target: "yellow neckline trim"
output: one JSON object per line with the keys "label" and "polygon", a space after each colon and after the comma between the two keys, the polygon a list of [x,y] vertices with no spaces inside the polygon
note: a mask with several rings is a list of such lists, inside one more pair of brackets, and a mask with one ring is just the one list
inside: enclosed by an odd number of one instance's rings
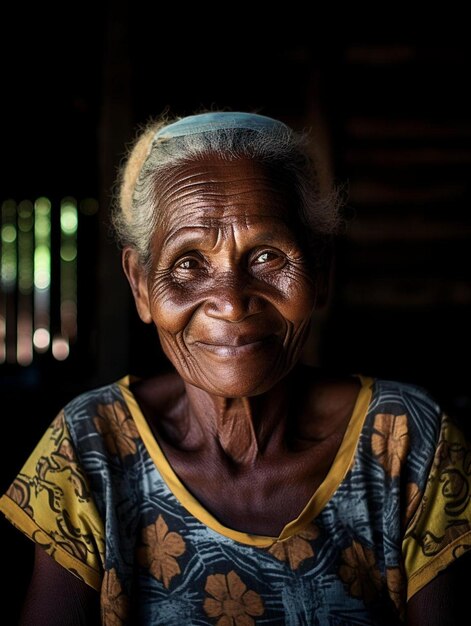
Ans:
{"label": "yellow neckline trim", "polygon": [[220,534],[241,543],[258,547],[267,547],[278,541],[283,541],[299,532],[322,511],[344,478],[352,464],[358,441],[371,399],[373,382],[371,378],[359,376],[362,385],[357,398],[351,418],[333,463],[325,479],[319,486],[299,516],[287,524],[278,537],[249,534],[226,527],[205,509],[201,504],[187,489],[175,473],[154,436],[129,386],[135,378],[127,376],[117,382],[146,448],[163,479],[172,493],[189,513],[208,527]]}

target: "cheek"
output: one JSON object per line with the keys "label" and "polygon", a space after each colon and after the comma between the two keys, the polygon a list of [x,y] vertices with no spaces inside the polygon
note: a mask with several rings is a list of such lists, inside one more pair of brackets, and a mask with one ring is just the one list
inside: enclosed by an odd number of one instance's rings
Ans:
{"label": "cheek", "polygon": [[289,270],[280,277],[276,285],[279,296],[277,306],[278,310],[283,317],[288,320],[296,326],[309,320],[315,307],[316,301],[316,293],[315,284],[307,272],[296,270]]}
{"label": "cheek", "polygon": [[180,373],[183,376],[188,368],[188,360],[189,356],[183,340],[183,332],[190,323],[196,306],[186,290],[165,284],[155,284],[151,294],[151,310],[152,318],[157,330],[160,342],[164,352]]}
{"label": "cheek", "polygon": [[167,334],[175,335],[184,330],[184,329],[190,321],[194,312],[203,300],[200,289],[195,284],[191,285],[180,286],[171,281],[156,277],[149,289],[151,313],[153,320],[159,331],[162,331]]}

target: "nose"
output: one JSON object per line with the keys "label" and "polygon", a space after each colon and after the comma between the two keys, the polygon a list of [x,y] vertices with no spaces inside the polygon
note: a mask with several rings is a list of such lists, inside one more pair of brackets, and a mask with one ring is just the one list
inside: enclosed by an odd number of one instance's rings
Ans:
{"label": "nose", "polygon": [[232,322],[239,322],[248,317],[261,311],[263,306],[263,301],[257,294],[253,293],[248,280],[229,272],[222,275],[220,275],[209,293],[204,306],[205,313],[210,317]]}

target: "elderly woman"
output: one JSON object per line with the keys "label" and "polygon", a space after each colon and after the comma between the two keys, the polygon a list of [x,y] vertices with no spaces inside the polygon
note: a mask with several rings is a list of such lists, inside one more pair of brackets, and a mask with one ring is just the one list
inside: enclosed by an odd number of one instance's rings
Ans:
{"label": "elderly woman", "polygon": [[66,406],[54,421],[1,502],[3,513],[37,544],[35,567],[22,621],[26,624],[90,624],[99,619],[106,625],[137,624],[248,626],[256,624],[456,624],[455,610],[461,598],[457,582],[470,561],[464,553],[471,545],[470,452],[460,432],[426,392],[414,386],[356,376],[330,376],[299,363],[313,311],[325,301],[330,241],[337,224],[336,207],[321,198],[303,140],[280,121],[256,114],[212,112],[152,126],[141,135],[129,157],[121,179],[120,207],[114,219],[123,249],[123,265],[142,321],[154,324],[173,371],[144,380],[131,377],[81,395]]}

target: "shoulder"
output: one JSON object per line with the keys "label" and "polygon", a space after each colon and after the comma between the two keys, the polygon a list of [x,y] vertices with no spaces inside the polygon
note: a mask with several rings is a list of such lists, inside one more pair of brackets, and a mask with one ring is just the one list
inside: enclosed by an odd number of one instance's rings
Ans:
{"label": "shoulder", "polygon": [[97,406],[111,404],[117,401],[123,402],[123,390],[129,389],[131,378],[125,377],[116,381],[94,388],[85,391],[76,396],[65,405],[63,410],[67,417],[76,417],[97,409]]}
{"label": "shoulder", "polygon": [[117,422],[117,425],[125,419],[131,416],[124,395],[129,388],[130,377],[126,377],[119,380],[84,392],[78,395],[65,405],[62,412],[66,424],[74,440],[80,439],[96,429],[97,424],[104,422]]}
{"label": "shoulder", "polygon": [[422,386],[406,382],[401,381],[377,378],[365,379],[371,381],[378,396],[382,400],[392,399],[396,401],[402,399],[404,402],[421,403],[429,405],[434,405],[436,409],[438,406],[431,392]]}
{"label": "shoulder", "polygon": [[63,408],[62,413],[66,429],[78,459],[89,474],[107,474],[117,462],[119,466],[125,459],[129,466],[137,461],[142,442],[139,426],[135,420],[139,414],[135,400],[129,388],[132,380],[129,376],[115,382],[89,390],[77,396]]}
{"label": "shoulder", "polygon": [[437,419],[442,413],[442,409],[430,391],[421,386],[409,383],[392,380],[388,380],[377,378],[366,379],[366,384],[370,384],[372,389],[371,409],[376,411],[380,410],[396,412],[401,410],[415,419]]}
{"label": "shoulder", "polygon": [[420,472],[428,468],[439,444],[442,429],[446,418],[442,409],[433,396],[427,389],[417,385],[397,381],[378,379],[372,379],[372,395],[367,419],[365,425],[365,433],[370,441],[373,453],[377,456],[387,450],[389,455],[394,453],[397,457]]}

